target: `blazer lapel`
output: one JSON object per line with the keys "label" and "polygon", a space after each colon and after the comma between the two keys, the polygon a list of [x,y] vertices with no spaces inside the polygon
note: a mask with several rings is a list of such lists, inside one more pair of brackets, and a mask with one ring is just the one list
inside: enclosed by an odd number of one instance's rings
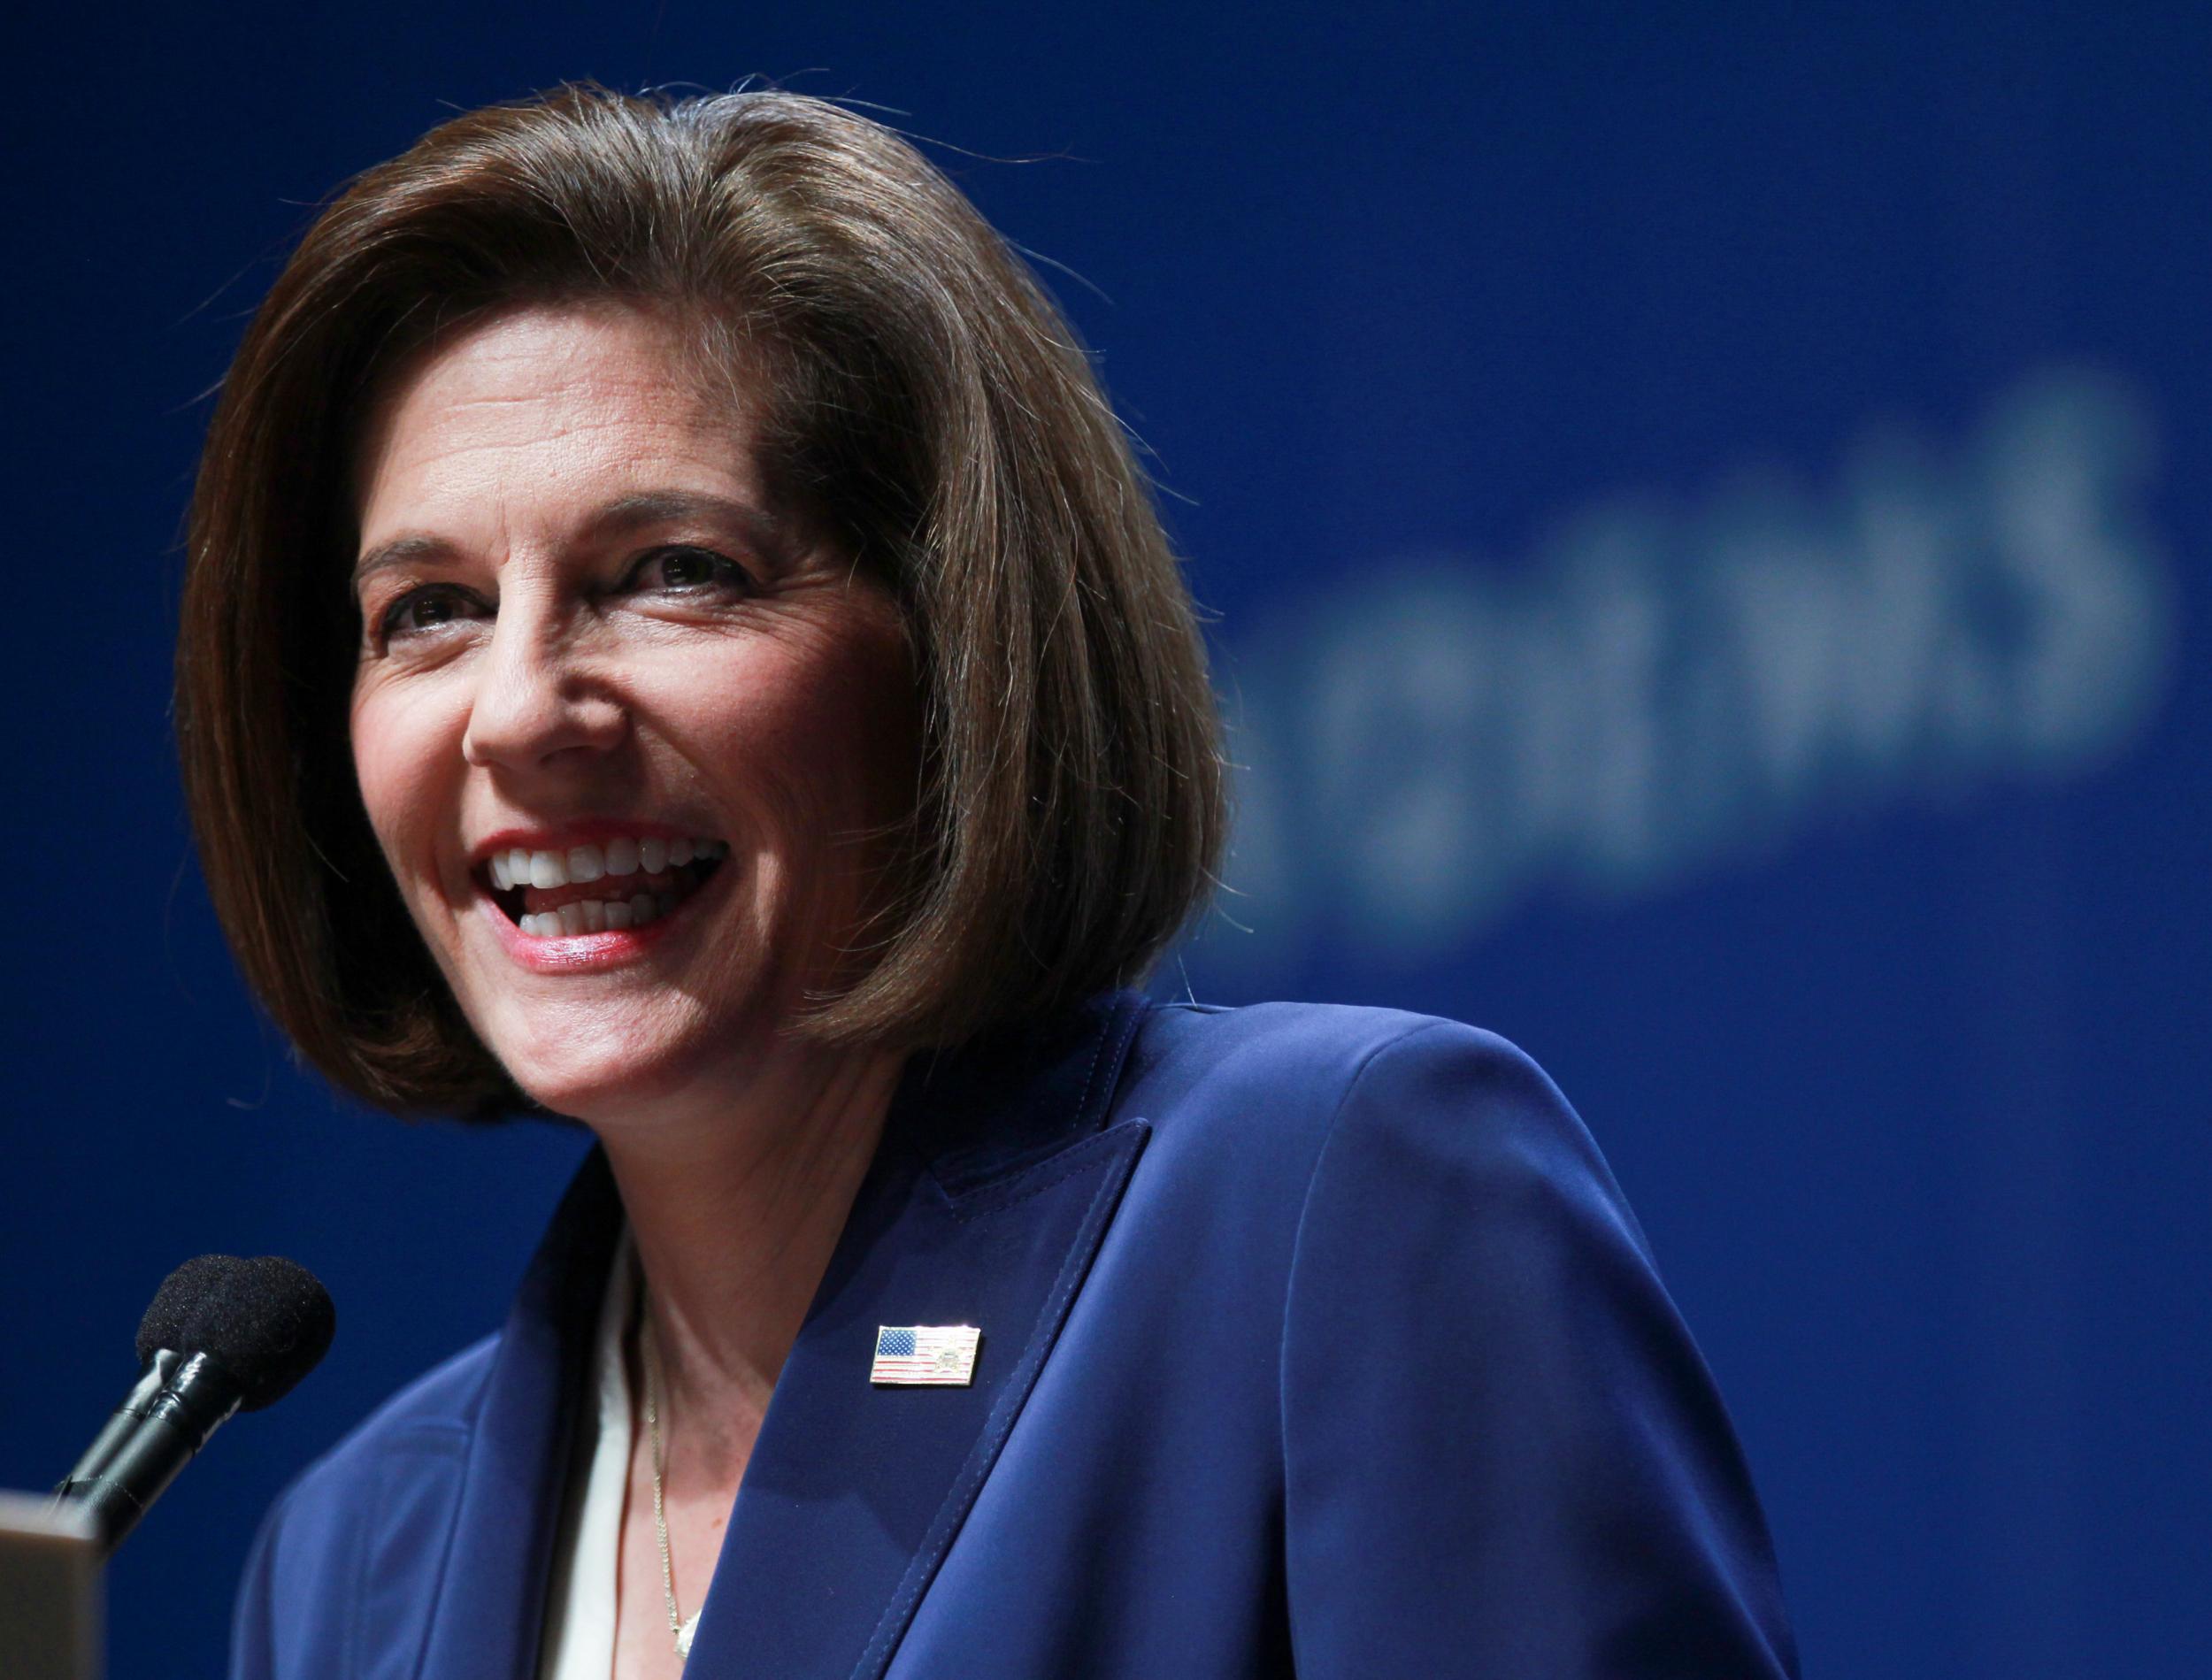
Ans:
{"label": "blazer lapel", "polygon": [[[1030,1036],[910,1068],[879,1155],[772,1397],[731,1518],[687,1669],[698,1680],[757,1676],[874,1677],[882,1672],[1013,1426],[1114,1212],[1148,1130],[1141,1121],[1100,1130],[1143,1003],[1127,993],[1094,1007],[1048,1041]],[[972,1386],[872,1387],[868,1376],[879,1326],[962,1324],[982,1331]]]}
{"label": "blazer lapel", "polygon": [[602,1153],[594,1149],[572,1183],[526,1273],[501,1337],[473,1423],[457,1507],[419,1671],[427,1680],[532,1680],[537,1663],[551,1553],[562,1514],[578,1400],[585,1388],[599,1305],[621,1225],[620,1201]]}
{"label": "blazer lapel", "polygon": [[[880,1675],[1012,1428],[1110,1223],[1149,1129],[1140,1120],[1102,1130],[1144,1001],[1123,993],[1090,1006],[1050,1032],[1027,1032],[913,1063],[903,1078],[879,1148],[775,1391],[741,1484],[687,1668],[693,1680]],[[621,1222],[620,1199],[596,1149],[580,1170],[528,1270],[485,1381],[418,1670],[423,1680],[534,1680],[548,1584],[600,1300]],[[878,1387],[868,1379],[879,1326],[974,1324],[982,1333],[971,1386]]]}

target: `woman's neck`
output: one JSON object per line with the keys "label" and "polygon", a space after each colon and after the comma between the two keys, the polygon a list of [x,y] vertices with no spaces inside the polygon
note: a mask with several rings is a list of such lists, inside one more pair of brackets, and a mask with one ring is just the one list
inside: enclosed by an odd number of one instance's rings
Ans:
{"label": "woman's neck", "polygon": [[903,1058],[897,1054],[841,1055],[796,1054],[757,1069],[741,1093],[680,1116],[663,1112],[649,1125],[596,1126],[626,1208],[667,1385],[669,1414],[684,1426],[671,1431],[669,1479],[735,1487],[783,1362],[824,1273],[879,1140]]}

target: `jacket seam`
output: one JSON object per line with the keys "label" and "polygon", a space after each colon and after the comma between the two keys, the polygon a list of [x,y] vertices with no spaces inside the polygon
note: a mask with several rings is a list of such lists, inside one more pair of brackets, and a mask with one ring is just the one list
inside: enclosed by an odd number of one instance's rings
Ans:
{"label": "jacket seam", "polygon": [[[272,1675],[279,1671],[274,1583],[277,1558],[282,1545],[282,1531],[304,1477],[303,1474],[280,1491],[264,1516],[262,1527],[247,1560],[246,1579],[257,1586],[257,1600],[251,1607]],[[241,1674],[246,1654],[242,1603],[232,1617],[232,1674]]]}
{"label": "jacket seam", "polygon": [[1288,1332],[1308,1229],[1321,1175],[1328,1155],[1340,1134],[1340,1117],[1379,1058],[1431,1032],[1455,1024],[1438,1018],[1417,1023],[1366,1051],[1361,1057],[1331,1112],[1319,1147],[1315,1150],[1300,1208],[1286,1277],[1278,1342],[1278,1446],[1284,1509],[1283,1535],[1286,1632],[1295,1662],[1298,1620],[1289,1591],[1288,1556],[1290,1539],[1290,1427],[1287,1409],[1289,1385],[1287,1379]]}
{"label": "jacket seam", "polygon": [[470,1484],[478,1469],[477,1459],[483,1444],[481,1439],[483,1407],[489,1386],[489,1367],[480,1376],[465,1423],[457,1417],[451,1420],[465,1447],[460,1461],[460,1480],[448,1507],[435,1577],[438,1586],[419,1630],[411,1671],[419,1675],[429,1653],[431,1638],[443,1605],[463,1508]]}
{"label": "jacket seam", "polygon": [[[1068,1147],[1060,1153],[998,1185],[982,1187],[970,1194],[988,1205],[964,1208],[964,1198],[952,1200],[949,1209],[952,1218],[963,1224],[995,1216],[1019,1205],[1094,1167],[1098,1156],[1113,1154],[1119,1145],[1120,1124],[1112,1129]],[[1048,1171],[1053,1175],[1033,1185],[1027,1181]]]}
{"label": "jacket seam", "polygon": [[1101,1068],[1107,1062],[1110,1047],[1115,1053],[1111,1059],[1118,1067],[1122,1060],[1121,1051],[1132,1037],[1148,1008],[1141,1002],[1122,1011],[1123,1017],[1110,1032],[1102,1032],[1094,1047],[1091,1065],[1087,1071],[1083,1091],[1077,1108],[1079,1122],[1090,1115]]}

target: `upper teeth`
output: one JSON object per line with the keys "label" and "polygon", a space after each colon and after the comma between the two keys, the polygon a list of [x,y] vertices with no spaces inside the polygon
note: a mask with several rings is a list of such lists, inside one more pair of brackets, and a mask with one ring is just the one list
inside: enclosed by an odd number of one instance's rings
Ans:
{"label": "upper teeth", "polygon": [[521,886],[548,888],[596,881],[606,877],[628,877],[638,873],[658,874],[696,860],[716,860],[728,854],[727,842],[711,839],[634,839],[621,836],[604,844],[584,844],[561,851],[516,848],[492,855],[488,866],[495,888],[503,891]]}

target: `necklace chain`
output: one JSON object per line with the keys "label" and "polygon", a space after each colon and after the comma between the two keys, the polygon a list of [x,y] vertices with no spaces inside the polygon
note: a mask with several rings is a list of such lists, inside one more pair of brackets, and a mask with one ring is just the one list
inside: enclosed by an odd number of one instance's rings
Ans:
{"label": "necklace chain", "polygon": [[660,1420],[661,1366],[649,1304],[641,1300],[641,1341],[645,1379],[645,1408],[650,1442],[653,1470],[653,1507],[665,1604],[672,1643],[680,1661],[687,1661],[697,1617],[687,1625],[681,1617],[673,1584],[672,1553],[664,1503],[665,1450]]}

